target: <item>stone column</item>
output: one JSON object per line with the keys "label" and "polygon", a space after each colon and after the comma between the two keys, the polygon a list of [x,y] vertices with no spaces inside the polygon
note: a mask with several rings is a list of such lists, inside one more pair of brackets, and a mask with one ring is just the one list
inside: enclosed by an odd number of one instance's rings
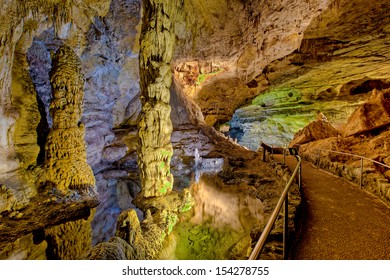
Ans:
{"label": "stone column", "polygon": [[80,122],[82,112],[84,79],[81,70],[81,64],[80,60],[71,48],[63,45],[56,53],[53,59],[53,66],[50,74],[50,78],[53,92],[52,102],[49,109],[53,119],[53,126],[48,136],[45,148],[45,161],[43,167],[43,173],[37,182],[41,186],[51,185],[61,191],[67,193],[69,189],[82,191],[95,186],[95,179],[92,170],[86,160],[86,149],[84,139],[84,126]]}
{"label": "stone column", "polygon": [[138,163],[140,168],[142,184],[142,197],[159,197],[167,194],[172,190],[173,182],[173,177],[170,171],[170,163],[173,152],[173,148],[171,142],[172,124],[170,116],[171,108],[169,104],[170,98],[170,88],[172,81],[171,68],[170,63],[172,58],[175,39],[174,28],[174,22],[176,11],[182,4],[182,0],[145,0],[143,3],[143,15],[140,48],[140,78],[142,111],[138,127],[139,135]]}

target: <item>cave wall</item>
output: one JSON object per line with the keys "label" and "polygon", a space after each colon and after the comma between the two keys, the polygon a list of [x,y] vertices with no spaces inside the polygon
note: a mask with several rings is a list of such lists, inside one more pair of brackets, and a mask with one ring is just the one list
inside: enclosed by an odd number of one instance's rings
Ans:
{"label": "cave wall", "polygon": [[367,6],[361,1],[335,1],[319,15],[314,18],[303,34],[302,42],[299,48],[287,56],[269,63],[264,69],[262,75],[268,82],[268,87],[250,105],[236,111],[231,122],[231,136],[238,139],[240,143],[252,149],[257,150],[260,141],[275,145],[286,145],[292,140],[295,133],[316,118],[318,112],[322,112],[336,128],[342,131],[350,115],[363,103],[368,99],[373,89],[381,90],[389,87],[389,55],[387,49],[387,44],[389,37],[389,1],[374,1]]}
{"label": "cave wall", "polygon": [[213,63],[226,69],[202,85],[192,85],[188,87],[188,83],[182,81],[182,90],[194,99],[201,109],[207,124],[213,125],[227,122],[232,116],[235,110],[259,94],[264,90],[264,80],[261,76],[262,71],[270,62],[284,57],[299,48],[304,32],[312,20],[328,7],[331,1],[318,0],[314,1],[271,1],[265,0],[257,1],[214,1],[192,0],[185,3],[185,11],[181,18],[176,25],[178,40],[175,54],[174,65],[195,61]]}

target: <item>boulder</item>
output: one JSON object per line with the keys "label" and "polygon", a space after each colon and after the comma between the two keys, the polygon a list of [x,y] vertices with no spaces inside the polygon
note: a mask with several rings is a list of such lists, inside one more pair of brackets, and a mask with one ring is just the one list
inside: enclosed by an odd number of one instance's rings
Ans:
{"label": "boulder", "polygon": [[354,111],[347,121],[347,124],[344,131],[344,135],[347,136],[355,135],[381,128],[390,124],[390,89],[379,91],[374,89],[370,98],[368,101]]}
{"label": "boulder", "polygon": [[324,139],[332,137],[337,137],[339,134],[338,130],[331,124],[323,113],[319,113],[316,120],[310,123],[305,127],[297,132],[294,137],[290,145],[291,146],[308,143],[315,140]]}

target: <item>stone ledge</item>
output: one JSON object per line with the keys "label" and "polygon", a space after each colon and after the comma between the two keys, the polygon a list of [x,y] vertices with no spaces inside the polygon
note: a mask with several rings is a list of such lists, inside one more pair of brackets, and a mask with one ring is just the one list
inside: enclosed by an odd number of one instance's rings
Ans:
{"label": "stone ledge", "polygon": [[94,187],[87,187],[81,192],[74,191],[67,195],[61,195],[53,191],[40,194],[31,199],[30,203],[24,208],[17,211],[10,212],[6,211],[1,213],[0,218],[0,252],[4,249],[6,245],[28,234],[41,231],[48,228],[67,222],[89,217],[91,208],[95,207],[99,204],[98,195]]}

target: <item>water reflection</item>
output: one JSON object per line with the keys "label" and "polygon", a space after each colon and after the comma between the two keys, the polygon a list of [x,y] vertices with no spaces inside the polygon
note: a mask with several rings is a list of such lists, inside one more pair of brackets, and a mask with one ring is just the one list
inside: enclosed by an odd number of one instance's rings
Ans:
{"label": "water reflection", "polygon": [[210,223],[213,227],[218,228],[227,226],[236,231],[247,231],[253,226],[253,222],[259,220],[262,222],[264,219],[264,206],[262,202],[253,195],[248,187],[232,185],[225,185],[223,181],[218,175],[202,174],[198,182],[191,185],[191,192],[196,203],[194,207],[194,215],[191,219],[192,224],[202,224],[206,222]]}
{"label": "water reflection", "polygon": [[161,259],[244,259],[248,255],[251,243],[250,233],[253,228],[258,228],[264,221],[264,206],[262,202],[255,197],[249,186],[226,185],[218,175],[203,173],[199,178],[199,180],[192,183],[190,189],[195,202],[192,212],[190,217],[178,224],[167,241],[166,247],[164,251],[161,255]]}

